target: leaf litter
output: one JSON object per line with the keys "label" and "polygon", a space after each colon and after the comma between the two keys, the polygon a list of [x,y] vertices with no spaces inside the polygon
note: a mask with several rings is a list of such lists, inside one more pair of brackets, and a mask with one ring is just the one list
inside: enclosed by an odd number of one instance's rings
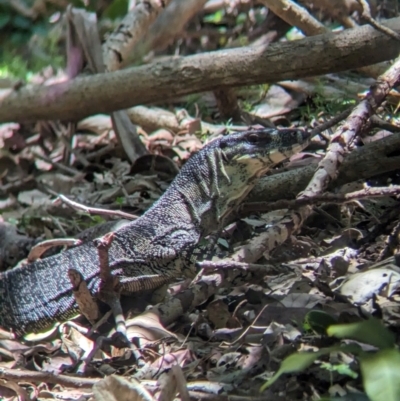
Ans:
{"label": "leaf litter", "polygon": [[[58,326],[34,341],[1,340],[0,345],[0,372],[7,372],[9,379],[0,379],[0,394],[6,399],[28,400],[53,398],[75,400],[172,399],[179,393],[180,398],[216,399],[233,393],[245,399],[258,399],[260,386],[278,370],[282,360],[296,350],[317,350],[330,345],[330,339],[304,327],[309,311],[320,311],[343,323],[359,321],[369,314],[380,314],[384,323],[398,329],[399,321],[398,285],[400,269],[396,255],[374,265],[393,226],[393,212],[399,209],[398,199],[387,197],[339,205],[323,204],[317,207],[298,233],[269,253],[264,253],[258,264],[273,266],[279,274],[255,270],[242,281],[236,279],[218,290],[214,296],[165,328],[152,313],[139,314],[149,304],[143,299],[134,301],[127,321],[128,336],[134,347],[117,347],[112,340],[112,332],[103,329],[92,336],[87,322],[81,318]],[[186,160],[210,138],[201,127],[214,126],[213,134],[222,132],[224,128],[217,119],[206,115],[192,117],[180,101],[181,112],[170,112],[176,119],[182,113],[189,121],[186,125],[154,126],[148,123],[137,127],[139,137],[150,154],[141,156],[133,165],[127,162],[109,116],[97,115],[82,120],[74,127],[59,123],[39,123],[35,125],[7,124],[0,125],[0,173],[1,185],[0,266],[3,271],[27,256],[30,248],[43,240],[77,235],[94,225],[108,221],[109,217],[98,217],[78,211],[54,199],[61,193],[76,202],[89,206],[140,215],[163,193]],[[333,74],[319,80],[302,80],[275,84],[260,101],[259,90],[252,109],[254,115],[278,123],[304,123],[297,111],[304,103],[312,109],[323,98],[343,96],[354,99],[368,85],[365,81]],[[291,375],[274,383],[273,392],[266,392],[263,399],[285,393],[285,399],[306,399],[303,394],[346,394],[345,387],[361,388],[355,377],[345,379],[336,372],[328,375],[312,366],[306,370],[300,380]],[[278,212],[252,214],[230,225],[221,236],[219,254],[228,255],[283,216]],[[308,165],[311,158],[319,158],[324,154],[323,139],[314,141],[315,152],[307,150],[295,156],[271,174]],[[344,362],[349,366],[355,362],[349,355],[325,358],[332,366]],[[389,131],[379,130],[362,139],[365,144],[393,134]],[[374,177],[374,185],[386,185],[388,179],[397,180],[396,172]],[[188,283],[184,281],[171,285],[168,296],[188,287]],[[47,84],[65,77],[47,72],[47,78],[36,77]],[[321,123],[330,112],[325,110],[309,123]],[[217,107],[207,98],[209,109]],[[154,106],[154,112],[168,111]],[[296,361],[296,370],[303,361]]]}

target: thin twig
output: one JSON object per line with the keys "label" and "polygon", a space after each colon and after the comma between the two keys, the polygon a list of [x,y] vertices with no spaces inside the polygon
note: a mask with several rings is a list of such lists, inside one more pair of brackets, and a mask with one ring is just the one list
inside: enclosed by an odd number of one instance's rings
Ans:
{"label": "thin twig", "polygon": [[29,263],[33,262],[38,259],[48,250],[54,247],[59,246],[77,246],[82,244],[82,241],[80,239],[70,238],[61,238],[48,240],[43,241],[38,244],[33,246],[30,251],[28,255],[27,260]]}
{"label": "thin twig", "polygon": [[222,259],[217,261],[204,261],[196,263],[197,266],[202,269],[207,273],[211,270],[222,269],[240,269],[245,271],[262,272],[266,274],[269,273],[276,273],[280,269],[273,265],[252,264],[250,263],[238,262],[227,259],[226,260]]}
{"label": "thin twig", "polygon": [[327,130],[335,126],[349,116],[353,109],[352,108],[348,108],[337,115],[331,118],[327,121],[319,125],[311,130],[311,136],[313,137],[317,135],[320,135],[322,132]]}
{"label": "thin twig", "polygon": [[61,201],[74,209],[82,211],[91,215],[102,215],[111,217],[115,217],[125,219],[133,220],[138,218],[138,216],[127,213],[121,211],[117,211],[105,209],[90,207],[71,200],[62,194],[58,194],[58,197]]}
{"label": "thin twig", "polygon": [[368,24],[372,26],[377,30],[394,39],[398,41],[400,41],[400,34],[393,30],[381,24],[372,17],[369,5],[367,1],[365,0],[358,0],[362,7],[363,8],[362,17],[364,19],[368,22]]}
{"label": "thin twig", "polygon": [[239,337],[229,344],[231,346],[237,343],[242,339],[245,338],[246,335],[251,329],[255,324],[264,311],[269,305],[268,303],[263,306],[263,307],[254,319],[252,323],[247,327]]}
{"label": "thin twig", "polygon": [[54,161],[50,158],[46,156],[40,154],[36,152],[32,151],[32,153],[35,157],[44,161],[47,163],[51,164],[51,165],[59,170],[64,172],[73,176],[78,176],[83,174],[79,171],[71,167],[66,166],[60,163]]}
{"label": "thin twig", "polygon": [[108,304],[113,312],[116,325],[116,331],[122,334],[126,339],[127,335],[127,331],[119,296],[120,295],[117,291],[119,280],[117,276],[112,275],[109,263],[109,254],[108,252],[112,244],[114,236],[113,231],[100,238],[93,240],[97,248],[99,257],[100,277],[100,289],[98,295],[99,299]]}

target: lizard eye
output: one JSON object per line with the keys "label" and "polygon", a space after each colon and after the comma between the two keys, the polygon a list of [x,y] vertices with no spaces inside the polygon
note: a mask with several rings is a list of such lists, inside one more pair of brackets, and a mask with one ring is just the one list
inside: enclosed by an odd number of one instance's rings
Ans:
{"label": "lizard eye", "polygon": [[247,140],[250,143],[255,143],[259,142],[259,137],[256,133],[252,133],[248,135]]}
{"label": "lizard eye", "polygon": [[228,143],[226,142],[221,142],[220,147],[222,149],[226,148],[228,145]]}

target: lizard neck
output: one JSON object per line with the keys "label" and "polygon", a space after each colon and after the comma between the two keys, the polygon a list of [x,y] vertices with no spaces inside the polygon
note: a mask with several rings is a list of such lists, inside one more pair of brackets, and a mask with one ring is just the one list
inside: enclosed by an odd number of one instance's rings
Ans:
{"label": "lizard neck", "polygon": [[220,149],[216,148],[210,152],[197,154],[188,162],[166,192],[160,199],[143,217],[154,222],[162,221],[164,224],[176,227],[183,226],[191,230],[201,237],[220,230],[223,226],[227,217],[241,200],[245,197],[252,188],[256,177],[249,177],[248,172],[242,171],[245,167],[237,163],[225,164]]}

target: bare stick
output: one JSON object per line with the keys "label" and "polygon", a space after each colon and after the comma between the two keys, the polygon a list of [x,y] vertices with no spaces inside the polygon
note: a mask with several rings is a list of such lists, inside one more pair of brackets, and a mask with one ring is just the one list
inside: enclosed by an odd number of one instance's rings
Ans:
{"label": "bare stick", "polygon": [[117,211],[90,207],[71,200],[65,196],[59,193],[58,197],[61,201],[76,210],[80,210],[91,215],[102,215],[111,217],[115,217],[125,219],[133,220],[138,218],[138,216],[127,213],[121,211]]}
{"label": "bare stick", "polygon": [[183,32],[186,25],[194,16],[202,10],[207,0],[172,0],[169,4],[152,25],[149,31],[143,39],[143,43],[138,44],[135,48],[135,52],[143,53],[149,50],[154,49],[162,50]]}
{"label": "bare stick", "polygon": [[54,167],[65,173],[69,174],[73,176],[78,176],[82,174],[80,171],[75,169],[71,167],[65,166],[64,164],[53,161],[52,159],[44,155],[42,155],[32,151],[32,154],[37,158],[46,162],[50,164]]}
{"label": "bare stick", "polygon": [[36,260],[42,256],[45,252],[53,247],[60,246],[77,246],[82,244],[82,241],[79,239],[69,238],[62,238],[58,239],[54,239],[43,241],[38,244],[33,246],[30,251],[26,260],[30,263]]}
{"label": "bare stick", "polygon": [[239,269],[247,271],[260,272],[267,274],[280,272],[276,266],[272,265],[255,264],[249,263],[239,262],[233,261],[229,259],[223,259],[216,261],[203,261],[196,264],[197,265],[206,272],[211,270],[226,269]]}
{"label": "bare stick", "polygon": [[371,86],[367,96],[354,109],[343,125],[337,130],[332,138],[326,154],[319,164],[318,168],[313,178],[306,189],[299,197],[310,197],[321,194],[330,182],[338,176],[338,168],[343,161],[345,153],[349,152],[354,140],[359,132],[370,116],[374,114],[377,108],[383,101],[394,85],[399,81],[400,75],[400,56],[391,67],[382,75],[377,80],[375,84]]}
{"label": "bare stick", "polygon": [[112,275],[109,263],[109,258],[108,251],[112,243],[115,234],[111,232],[98,239],[95,239],[94,242],[98,250],[100,273],[100,288],[98,296],[101,300],[109,305],[113,313],[116,325],[116,331],[122,334],[126,339],[126,326],[119,297],[119,293],[116,289],[118,288],[119,281],[118,277]]}
{"label": "bare stick", "polygon": [[307,10],[293,1],[285,0],[260,0],[260,2],[270,9],[275,14],[291,25],[297,27],[308,36],[316,35],[328,32],[327,28],[310,14],[309,14]]}
{"label": "bare stick", "polygon": [[384,26],[374,19],[371,14],[370,7],[367,0],[358,0],[358,1],[361,5],[363,9],[362,16],[369,24],[379,31],[396,40],[400,41],[400,34],[393,30]]}

